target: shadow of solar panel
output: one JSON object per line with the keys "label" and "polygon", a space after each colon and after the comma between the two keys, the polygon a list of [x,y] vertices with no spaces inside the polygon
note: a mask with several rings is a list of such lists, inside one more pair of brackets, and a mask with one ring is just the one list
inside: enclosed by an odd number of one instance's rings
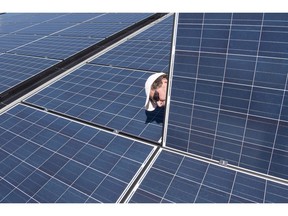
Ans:
{"label": "shadow of solar panel", "polygon": [[79,69],[68,75],[26,100],[26,102],[75,117],[80,119],[116,130],[121,131],[157,142],[161,138],[164,113],[164,109],[157,109],[153,112],[145,112],[144,106],[145,96],[144,88],[145,82],[149,74],[144,71],[138,71],[122,69],[87,64]]}
{"label": "shadow of solar panel", "polygon": [[[1,138],[0,155],[1,176],[0,183],[0,202],[39,202],[43,203],[68,202],[113,202],[117,202],[140,170],[142,169],[142,165],[155,149],[151,146],[144,144],[81,124],[77,123],[22,105],[18,105],[0,115],[0,134]],[[35,134],[26,133],[30,128],[34,128]],[[17,123],[17,134],[14,129],[16,126]],[[43,125],[44,121],[48,124]]]}
{"label": "shadow of solar panel", "polygon": [[36,75],[40,73],[46,69],[58,63],[58,61],[54,60],[24,56],[13,55],[9,54],[2,54],[4,55],[0,55],[0,63],[1,67],[0,72],[0,93],[2,93],[15,86]]}

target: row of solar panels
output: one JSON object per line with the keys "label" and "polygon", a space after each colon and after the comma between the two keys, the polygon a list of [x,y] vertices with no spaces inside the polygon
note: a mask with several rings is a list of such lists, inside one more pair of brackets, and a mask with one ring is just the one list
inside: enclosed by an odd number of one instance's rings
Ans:
{"label": "row of solar panels", "polygon": [[[204,162],[171,151],[161,150],[156,145],[150,145],[161,139],[164,114],[164,109],[157,109],[154,113],[145,112],[143,106],[145,95],[143,87],[146,79],[151,73],[163,71],[168,73],[169,69],[173,22],[173,16],[168,16],[163,20],[104,54],[92,60],[24,100],[25,105],[20,104],[1,115],[0,135],[1,141],[0,156],[2,168],[0,182],[0,202],[167,202],[287,202],[287,185],[238,172],[217,165]],[[179,57],[180,50],[176,49],[175,65],[171,82],[172,92],[170,104],[168,136],[166,146],[186,152],[211,157],[204,145],[198,152],[190,150],[196,147],[194,133],[199,133],[202,139],[209,137],[209,133],[201,134],[201,130],[209,130],[209,121],[212,125],[211,111],[205,105],[198,108],[205,118],[196,130],[188,123],[197,120],[191,113],[197,113],[197,107],[194,103],[179,100],[190,97],[191,85],[184,83],[194,79],[190,75],[194,70],[189,70],[191,58],[185,66],[188,76],[177,75],[179,66],[185,58]],[[194,14],[181,14],[184,20],[195,21]],[[224,159],[231,163],[228,159],[231,151],[226,155],[215,159]],[[226,146],[222,147],[224,152],[233,142],[232,138]],[[181,143],[190,143],[190,135],[194,145],[185,146]],[[176,48],[182,39],[177,36]],[[227,128],[224,134],[234,135]],[[181,135],[188,129],[188,137]],[[138,139],[147,140],[150,144],[144,143]],[[191,54],[183,50],[184,55]],[[178,101],[176,95],[182,96]],[[178,35],[182,33],[178,28]],[[207,94],[200,98],[205,99]],[[281,168],[278,173],[283,173]],[[14,56],[25,57],[21,55]]]}

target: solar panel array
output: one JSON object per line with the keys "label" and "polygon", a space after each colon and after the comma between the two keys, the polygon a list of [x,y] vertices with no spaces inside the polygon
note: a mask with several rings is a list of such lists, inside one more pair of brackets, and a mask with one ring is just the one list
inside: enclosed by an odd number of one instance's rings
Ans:
{"label": "solar panel array", "polygon": [[[104,126],[112,130],[116,130],[131,135],[146,139],[150,141],[157,142],[161,139],[164,115],[164,109],[157,109],[152,113],[145,111],[144,104],[146,95],[143,87],[147,78],[152,72],[168,71],[169,65],[173,19],[172,15],[162,22],[157,23],[147,30],[117,46],[71,73],[38,93],[27,99],[25,102],[74,117],[97,125]],[[159,38],[153,40],[148,32],[157,31]]]}
{"label": "solar panel array", "polygon": [[[151,15],[151,14],[97,14],[58,14],[54,13],[48,14],[32,14],[34,13],[21,14],[13,13],[1,15],[0,34],[0,46],[1,66],[0,75],[1,79],[0,88],[0,93],[7,90],[40,73],[44,71],[46,65],[50,67],[61,61],[66,59],[114,34]],[[7,77],[7,72],[10,71],[20,76],[15,77],[14,75]],[[12,58],[13,64],[19,66],[16,68],[12,67],[11,62],[7,60],[8,58]],[[34,67],[31,63],[42,65],[44,68]],[[110,27],[106,31],[102,30],[105,25]],[[22,72],[29,69],[33,67],[30,73]],[[87,31],[87,26],[90,27],[91,35]],[[113,23],[106,23],[111,21],[114,17]],[[74,34],[69,34],[69,31],[76,33]],[[13,56],[7,54],[14,54]]]}
{"label": "solar panel array", "polygon": [[285,179],[288,177],[288,154],[286,145],[287,135],[287,76],[288,66],[287,52],[288,40],[286,36],[287,32],[287,14],[264,14],[260,13],[248,14],[243,13],[237,14],[206,14],[201,13],[197,14],[180,14],[178,22],[175,56],[167,137],[167,146],[215,160],[225,160],[230,164],[251,170]]}
{"label": "solar panel array", "polygon": [[0,116],[0,141],[1,145],[0,154],[0,161],[1,165],[0,176],[0,202],[39,202],[43,203],[47,202],[51,203],[58,202],[117,202],[125,191],[151,153],[156,148],[145,144],[144,144],[81,124],[76,122],[22,105],[19,105]]}
{"label": "solar panel array", "polygon": [[[176,14],[175,25],[176,51],[171,70],[170,65],[174,16],[166,15],[102,54],[97,56],[49,84],[0,114],[0,202],[17,203],[35,202],[62,203],[112,203],[119,202],[142,203],[236,203],[284,203],[288,202],[287,167],[287,103],[286,38],[287,14],[206,14]],[[5,68],[1,77],[0,88],[3,92],[90,46],[95,44],[133,24],[147,18],[151,14],[8,14],[0,15],[0,64]],[[144,110],[145,97],[144,84],[150,74],[165,71],[169,76],[171,92],[169,107],[167,131],[163,130],[165,109],[157,108],[153,113]],[[162,134],[166,142],[161,146]],[[225,166],[215,163],[220,160]],[[257,172],[265,174],[259,176]]]}

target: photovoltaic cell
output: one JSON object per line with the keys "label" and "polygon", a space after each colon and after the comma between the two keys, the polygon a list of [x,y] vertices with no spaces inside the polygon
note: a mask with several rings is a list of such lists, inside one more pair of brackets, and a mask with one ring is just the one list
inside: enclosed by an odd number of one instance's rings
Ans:
{"label": "photovoltaic cell", "polygon": [[58,61],[54,60],[24,56],[13,55],[9,54],[2,54],[4,55],[0,55],[0,66],[1,64],[0,75],[1,79],[0,80],[0,93],[2,93],[7,90],[32,77],[38,74],[44,70],[58,63]]}
{"label": "photovoltaic cell", "polygon": [[0,115],[0,135],[1,139],[0,154],[0,162],[1,166],[0,177],[0,202],[42,202],[40,203],[71,202],[81,203],[88,202],[116,202],[121,196],[154,148],[153,147],[87,126],[31,108],[22,105],[21,104]]}
{"label": "photovoltaic cell", "polygon": [[[278,203],[286,202],[287,197],[283,194],[288,188],[284,185],[231,170],[222,167],[197,160],[189,157],[176,154],[168,151],[162,150],[160,154],[149,171],[142,180],[139,186],[128,202],[133,203],[218,203]],[[283,193],[278,193],[277,190],[283,190]]]}
{"label": "photovoltaic cell", "polygon": [[107,67],[87,64],[26,100],[26,102],[75,117],[80,119],[110,128],[114,130],[121,131],[157,142],[162,137],[163,113],[163,109],[158,109],[151,113],[145,112],[144,105],[145,98],[144,85],[149,74],[145,72]]}
{"label": "photovoltaic cell", "polygon": [[[287,161],[287,151],[282,149],[279,151],[278,144],[283,138],[283,127],[286,123],[286,115],[287,65],[287,59],[283,51],[287,42],[284,35],[287,30],[285,23],[284,14],[264,14],[260,13],[248,14],[229,13],[225,14],[185,14],[180,13],[177,26],[176,45],[169,117],[166,145],[183,151],[200,155],[209,158],[219,160],[226,160],[232,164],[266,174],[273,174],[281,178],[288,179],[280,170],[284,173],[288,166]],[[278,156],[273,156],[277,152]]]}

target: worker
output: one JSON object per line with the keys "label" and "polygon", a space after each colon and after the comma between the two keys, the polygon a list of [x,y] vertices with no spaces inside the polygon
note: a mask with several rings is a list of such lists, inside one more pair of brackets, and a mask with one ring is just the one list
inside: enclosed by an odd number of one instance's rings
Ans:
{"label": "worker", "polygon": [[150,75],[146,81],[145,86],[146,100],[145,107],[147,111],[154,111],[156,107],[164,107],[166,104],[166,97],[167,87],[168,77],[165,73],[161,72]]}

